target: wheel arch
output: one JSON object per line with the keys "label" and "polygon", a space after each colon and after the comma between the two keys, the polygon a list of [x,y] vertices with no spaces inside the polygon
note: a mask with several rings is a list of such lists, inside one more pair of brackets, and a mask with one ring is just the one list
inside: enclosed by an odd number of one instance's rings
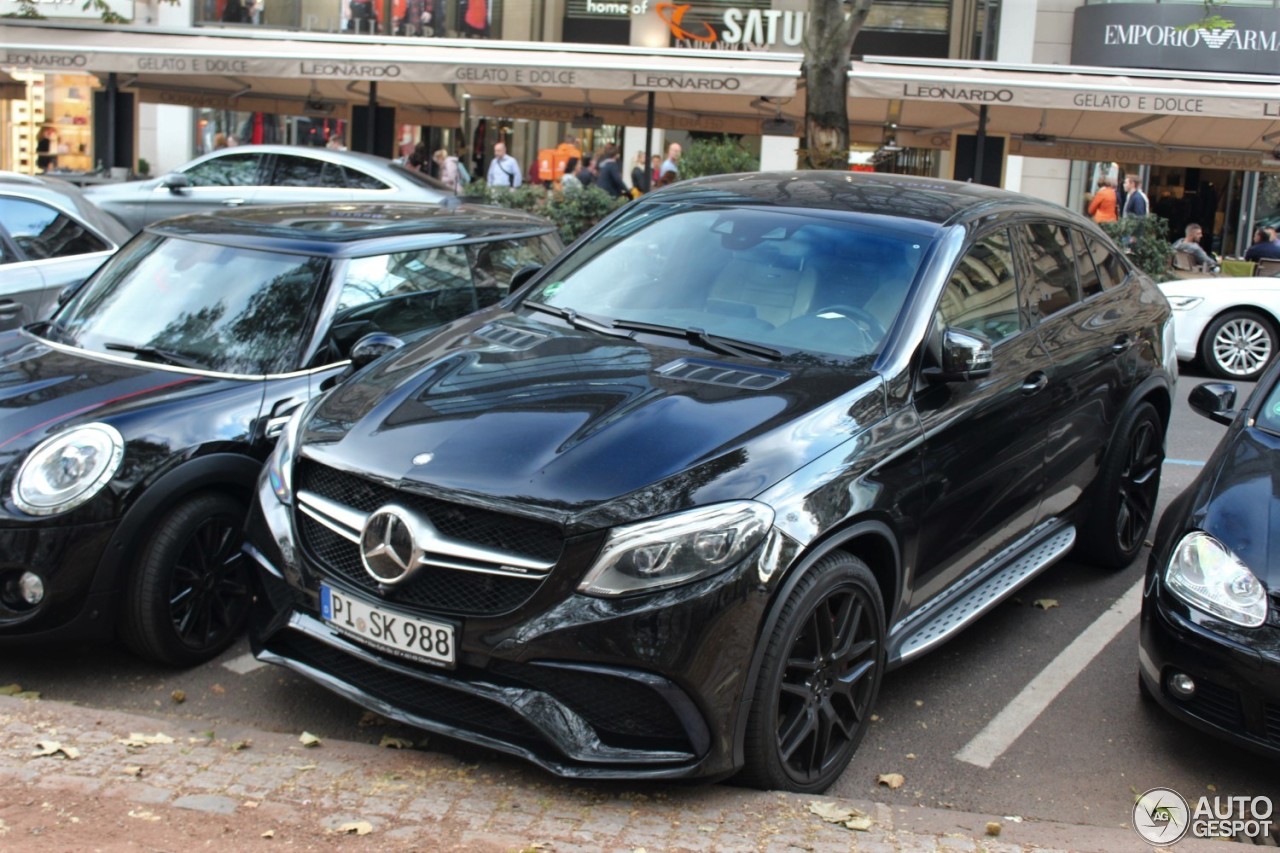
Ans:
{"label": "wheel arch", "polygon": [[767,644],[761,640],[770,634],[777,623],[782,605],[810,567],[824,557],[834,552],[843,552],[859,559],[867,565],[880,588],[887,627],[896,609],[895,605],[901,590],[901,551],[896,533],[886,520],[865,517],[854,519],[810,544],[787,571],[772,593],[765,618],[758,633],[735,723],[733,749],[734,766],[741,767],[745,760],[744,745],[747,725],[760,668]]}
{"label": "wheel arch", "polygon": [[94,592],[115,591],[118,595],[132,558],[136,555],[138,545],[148,529],[163,514],[184,498],[199,491],[222,491],[248,505],[262,465],[261,461],[243,454],[219,452],[194,458],[165,473],[147,487],[124,513],[100,560],[94,581]]}

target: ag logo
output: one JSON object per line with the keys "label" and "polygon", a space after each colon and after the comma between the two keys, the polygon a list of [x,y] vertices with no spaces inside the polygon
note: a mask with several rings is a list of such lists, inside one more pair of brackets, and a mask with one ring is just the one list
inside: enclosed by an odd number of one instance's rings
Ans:
{"label": "ag logo", "polygon": [[1165,788],[1153,788],[1142,794],[1135,803],[1133,810],[1133,826],[1140,836],[1149,843],[1158,846],[1170,845],[1180,841],[1188,832],[1191,814],[1186,800],[1174,790]]}

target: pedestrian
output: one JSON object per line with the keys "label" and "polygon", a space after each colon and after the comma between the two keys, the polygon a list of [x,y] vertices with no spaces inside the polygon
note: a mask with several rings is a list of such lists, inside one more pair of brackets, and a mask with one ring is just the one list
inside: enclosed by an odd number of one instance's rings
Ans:
{"label": "pedestrian", "polygon": [[669,173],[675,173],[675,180],[679,180],[679,161],[682,154],[681,144],[673,142],[668,147],[667,154],[667,158],[661,165],[659,172],[660,183],[671,183],[660,181]]}
{"label": "pedestrian", "polygon": [[490,187],[501,187],[516,188],[522,185],[522,170],[516,158],[507,154],[506,145],[502,142],[496,142],[493,147],[494,157],[490,164],[487,175],[487,181]]}
{"label": "pedestrian", "polygon": [[1111,179],[1104,177],[1099,180],[1096,191],[1089,203],[1087,211],[1096,223],[1117,221],[1117,202],[1116,193]]}
{"label": "pedestrian", "polygon": [[582,190],[583,186],[577,177],[576,172],[579,162],[579,158],[571,156],[565,163],[565,170],[560,182],[562,191],[567,193]]}
{"label": "pedestrian", "polygon": [[1186,252],[1192,256],[1196,264],[1200,266],[1206,271],[1217,273],[1220,269],[1218,262],[1207,252],[1203,248],[1200,244],[1203,234],[1202,227],[1196,223],[1191,223],[1186,226],[1184,237],[1176,241],[1172,247],[1175,251]]}
{"label": "pedestrian", "polygon": [[630,195],[622,176],[617,146],[613,144],[607,144],[604,148],[598,161],[598,179],[597,184],[608,196],[618,198],[629,198]]}
{"label": "pedestrian", "polygon": [[1136,175],[1130,174],[1125,177],[1125,188],[1126,196],[1121,216],[1127,216],[1142,217],[1148,215],[1150,209],[1148,198],[1141,188],[1141,179]]}
{"label": "pedestrian", "polygon": [[654,154],[651,159],[650,167],[651,187],[658,185],[661,176],[660,169],[662,161],[660,155]]}
{"label": "pedestrian", "polygon": [[413,151],[409,156],[408,163],[411,168],[425,174],[431,174],[431,157],[428,146],[425,140],[420,140],[415,147]]}
{"label": "pedestrian", "polygon": [[645,153],[641,150],[636,155],[631,173],[632,195],[634,197],[649,191],[652,184],[651,174],[645,168]]}
{"label": "pedestrian", "polygon": [[461,178],[461,173],[458,158],[449,154],[446,149],[438,149],[433,156],[433,160],[437,165],[439,173],[439,180],[457,195],[462,194],[464,184]]}
{"label": "pedestrian", "polygon": [[580,164],[575,175],[583,188],[589,188],[596,182],[596,173],[593,167],[593,155],[588,152],[583,154]]}
{"label": "pedestrian", "polygon": [[1244,260],[1253,261],[1264,259],[1280,259],[1280,246],[1270,238],[1265,228],[1257,228],[1252,235],[1252,244],[1244,253]]}
{"label": "pedestrian", "polygon": [[342,151],[346,151],[347,147],[345,146],[342,134],[334,133],[336,134],[331,135],[325,147],[330,150]]}

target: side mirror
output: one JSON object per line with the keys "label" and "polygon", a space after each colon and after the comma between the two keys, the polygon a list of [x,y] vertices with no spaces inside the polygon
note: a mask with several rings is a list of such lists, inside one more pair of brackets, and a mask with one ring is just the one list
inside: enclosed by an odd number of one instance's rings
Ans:
{"label": "side mirror", "polygon": [[180,190],[188,188],[192,185],[188,176],[182,173],[172,173],[165,176],[161,182],[161,186],[167,188],[172,192],[177,192]]}
{"label": "side mirror", "polygon": [[924,374],[929,380],[945,382],[967,381],[987,376],[991,373],[993,359],[991,342],[979,334],[949,327],[941,331],[940,366],[925,369]]}
{"label": "side mirror", "polygon": [[526,265],[515,272],[510,280],[509,291],[513,292],[525,284],[542,269],[542,265]]}
{"label": "side mirror", "polygon": [[405,341],[392,335],[382,332],[372,332],[361,337],[352,347],[350,354],[350,359],[354,369],[361,369],[378,358],[403,346]]}
{"label": "side mirror", "polygon": [[1230,425],[1234,420],[1236,413],[1234,409],[1237,397],[1237,388],[1229,383],[1203,383],[1192,389],[1188,401],[1193,410],[1219,424]]}

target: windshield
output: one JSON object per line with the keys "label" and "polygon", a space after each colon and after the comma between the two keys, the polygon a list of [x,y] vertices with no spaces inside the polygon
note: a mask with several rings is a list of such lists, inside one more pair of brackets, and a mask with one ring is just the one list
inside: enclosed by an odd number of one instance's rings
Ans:
{"label": "windshield", "polygon": [[296,368],[311,305],[322,285],[325,262],[317,258],[203,243],[148,235],[129,244],[55,316],[50,334],[56,339],[93,351],[129,352],[140,348],[172,355],[164,360],[220,372],[252,375],[285,372]]}
{"label": "windshield", "polygon": [[570,256],[525,299],[621,326],[639,323],[698,330],[691,338],[714,336],[762,344],[785,353],[799,351],[839,357],[859,357],[877,353],[901,307],[927,246],[928,237],[863,219],[765,209],[653,205],[617,221]]}

